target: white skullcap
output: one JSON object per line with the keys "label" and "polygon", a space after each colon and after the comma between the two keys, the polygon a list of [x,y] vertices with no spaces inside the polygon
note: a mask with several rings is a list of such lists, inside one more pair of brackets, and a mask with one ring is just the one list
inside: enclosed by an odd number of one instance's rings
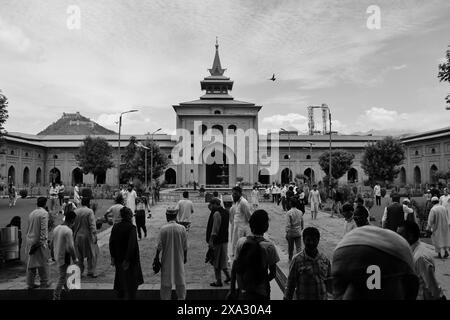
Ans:
{"label": "white skullcap", "polygon": [[439,198],[435,196],[436,197],[432,197],[431,201],[434,202],[436,201],[437,203],[439,200]]}
{"label": "white skullcap", "polygon": [[354,229],[345,235],[343,239],[338,244],[335,250],[336,251],[342,248],[353,246],[368,246],[377,249],[401,260],[408,264],[413,269],[413,256],[408,242],[398,234],[390,230],[381,228],[374,226],[362,226]]}

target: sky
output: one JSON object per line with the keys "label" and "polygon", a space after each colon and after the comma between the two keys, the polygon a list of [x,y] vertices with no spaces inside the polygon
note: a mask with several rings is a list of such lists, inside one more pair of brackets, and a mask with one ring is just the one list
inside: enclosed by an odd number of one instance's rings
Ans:
{"label": "sky", "polygon": [[[245,1],[201,0],[95,0],[0,0],[0,91],[9,98],[9,118],[6,124],[7,131],[36,134],[61,117],[63,112],[79,112],[109,129],[118,131],[117,119],[120,112],[136,108],[140,112],[124,115],[122,132],[126,134],[141,134],[162,128],[164,133],[173,133],[177,123],[172,105],[201,97],[200,80],[207,76],[214,57],[216,35],[219,39],[222,67],[227,68],[225,75],[235,81],[231,95],[237,100],[247,101],[263,106],[259,114],[259,126],[261,131],[283,128],[307,132],[307,106],[325,103],[330,107],[333,120],[333,129],[343,134],[381,130],[389,132],[420,132],[450,126],[450,111],[445,110],[445,98],[450,92],[450,84],[438,82],[437,73],[450,41],[450,0],[370,0],[309,0],[249,0]],[[316,114],[316,127],[322,127],[319,109]],[[277,79],[274,83],[268,80],[274,72]],[[379,17],[373,9],[373,4],[379,9]]]}

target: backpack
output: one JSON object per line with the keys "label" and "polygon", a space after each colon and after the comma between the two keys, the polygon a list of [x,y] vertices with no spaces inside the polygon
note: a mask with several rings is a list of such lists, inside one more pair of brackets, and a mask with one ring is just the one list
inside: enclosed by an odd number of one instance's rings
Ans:
{"label": "backpack", "polygon": [[255,292],[257,286],[263,283],[267,285],[269,284],[268,279],[267,252],[261,247],[260,243],[266,239],[262,238],[257,238],[253,236],[248,236],[241,249],[238,257],[236,261],[236,273],[241,277],[243,288],[239,288],[248,292]]}

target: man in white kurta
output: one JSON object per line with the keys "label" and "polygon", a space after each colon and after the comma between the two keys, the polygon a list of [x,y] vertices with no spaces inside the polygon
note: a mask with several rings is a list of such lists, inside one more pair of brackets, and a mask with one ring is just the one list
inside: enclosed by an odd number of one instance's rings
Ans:
{"label": "man in white kurta", "polygon": [[447,210],[447,212],[449,216],[449,223],[450,221],[450,196],[448,188],[444,188],[444,195],[441,196],[439,202],[440,205],[444,206]]}
{"label": "man in white kurta", "polygon": [[232,221],[232,255],[234,256],[238,239],[251,235],[249,224],[249,220],[251,216],[250,206],[248,202],[242,195],[242,189],[239,187],[234,187],[232,191],[232,196],[234,203],[230,211],[230,221]]}
{"label": "man in white kurta", "polygon": [[319,190],[317,190],[317,185],[313,185],[313,191],[312,189],[309,193],[309,197],[308,201],[310,204],[311,210],[311,214],[312,220],[318,219],[317,218],[317,214],[319,210],[320,202],[321,204],[321,199]]}
{"label": "man in white kurta", "polygon": [[441,250],[444,249],[444,258],[447,258],[449,255],[448,250],[450,247],[450,231],[449,224],[448,215],[447,211],[445,207],[439,204],[439,200],[437,197],[433,197],[431,200],[433,206],[430,211],[428,219],[428,228],[431,229],[432,233],[431,239],[436,251],[438,254],[438,258],[442,258],[441,254]]}
{"label": "man in white kurta", "polygon": [[187,233],[185,227],[176,222],[177,215],[177,211],[173,209],[167,209],[166,216],[168,223],[161,227],[156,255],[158,260],[161,251],[161,283],[160,294],[161,300],[171,300],[172,288],[175,284],[178,300],[185,300],[186,296],[186,287],[184,265],[187,260]]}

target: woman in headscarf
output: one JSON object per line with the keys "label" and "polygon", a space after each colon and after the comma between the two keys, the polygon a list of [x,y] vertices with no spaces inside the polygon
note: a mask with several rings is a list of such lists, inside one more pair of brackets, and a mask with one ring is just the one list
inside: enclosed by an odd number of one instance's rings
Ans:
{"label": "woman in headscarf", "polygon": [[143,284],[143,277],[140,262],[139,249],[137,239],[137,234],[136,227],[132,223],[132,212],[128,207],[123,207],[120,212],[122,220],[114,225],[111,233],[109,245],[111,257],[111,263],[115,268],[114,290],[117,290],[119,299],[125,299],[134,300],[136,297],[136,293],[139,285]]}

